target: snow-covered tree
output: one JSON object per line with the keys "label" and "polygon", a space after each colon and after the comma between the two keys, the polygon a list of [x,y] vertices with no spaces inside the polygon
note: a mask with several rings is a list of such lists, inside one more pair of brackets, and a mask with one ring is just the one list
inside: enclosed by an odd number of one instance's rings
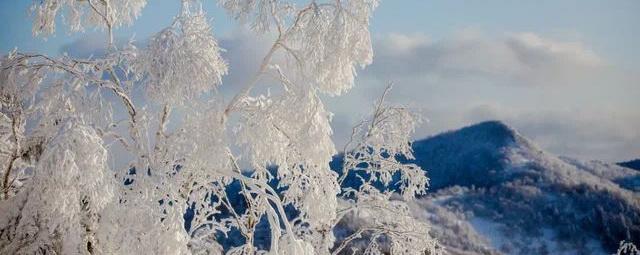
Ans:
{"label": "snow-covered tree", "polygon": [[[217,89],[228,69],[200,1],[184,0],[171,25],[151,37],[145,46],[117,46],[113,41],[113,29],[133,23],[145,6],[146,0],[41,0],[33,2],[33,35],[44,36],[54,33],[59,16],[73,33],[91,27],[107,31],[107,54],[96,58],[57,57],[13,51],[0,59],[0,178],[0,254],[289,254],[335,254],[353,251],[368,254],[433,254],[439,252],[425,225],[415,220],[404,202],[424,193],[429,181],[418,166],[404,163],[399,157],[412,158],[409,137],[418,119],[406,108],[387,105],[382,96],[370,118],[355,126],[351,141],[344,148],[342,178],[328,167],[337,151],[331,137],[331,113],[326,110],[321,95],[338,96],[353,87],[357,69],[370,64],[373,56],[368,25],[378,0],[314,0],[301,5],[279,0],[218,0],[220,6],[264,38],[275,37],[258,70],[246,84],[231,84],[238,92],[228,100]],[[347,237],[337,239],[332,232],[340,221],[355,215],[366,222]],[[363,184],[356,188],[340,186],[347,174],[359,175]],[[279,85],[276,94],[254,88],[275,82]],[[222,240],[237,232],[239,241],[231,245]],[[354,244],[359,240],[368,243],[359,250]],[[399,186],[399,196],[388,188],[393,185]]]}

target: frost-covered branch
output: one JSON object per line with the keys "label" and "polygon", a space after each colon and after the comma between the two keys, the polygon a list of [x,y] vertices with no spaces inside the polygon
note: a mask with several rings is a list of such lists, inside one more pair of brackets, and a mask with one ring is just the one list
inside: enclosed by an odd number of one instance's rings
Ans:
{"label": "frost-covered branch", "polygon": [[619,245],[619,247],[616,253],[616,255],[638,255],[640,254],[640,250],[631,242],[625,241],[621,241]]}
{"label": "frost-covered branch", "polygon": [[19,116],[10,116],[11,122],[11,135],[13,138],[13,149],[9,157],[9,159],[3,172],[2,187],[3,194],[5,200],[9,198],[9,194],[13,181],[10,181],[11,176],[11,172],[13,168],[15,163],[19,156],[20,146],[18,131]]}
{"label": "frost-covered branch", "polygon": [[[48,69],[63,71],[90,84],[95,84],[100,87],[109,89],[120,98],[127,109],[132,122],[135,122],[135,117],[136,111],[132,101],[128,95],[122,89],[122,84],[112,67],[106,66],[109,61],[92,61],[88,60],[74,59],[67,57],[58,60],[41,54],[31,54],[14,52],[9,58],[6,64],[1,67],[5,70],[16,68],[35,69],[35,70]],[[107,69],[111,82],[101,79],[98,75],[93,74],[93,70],[100,70]]]}
{"label": "frost-covered branch", "polygon": [[[398,185],[405,201],[425,192],[428,180],[419,167],[397,160],[401,155],[410,158],[409,135],[418,121],[406,108],[387,106],[383,96],[375,107],[372,118],[355,127],[352,141],[345,146],[345,163],[341,180],[328,164],[337,152],[332,140],[331,113],[325,108],[322,95],[339,96],[353,87],[357,69],[371,63],[373,54],[368,24],[378,0],[311,1],[298,7],[291,2],[276,0],[218,0],[219,4],[233,17],[249,25],[257,34],[274,33],[276,38],[247,83],[241,85],[228,102],[218,90],[229,70],[209,20],[199,0],[180,0],[182,7],[168,26],[152,36],[145,45],[119,48],[112,43],[115,29],[132,23],[146,4],[146,0],[42,0],[33,3],[35,36],[55,33],[56,20],[63,15],[70,32],[81,32],[86,28],[107,29],[108,53],[96,58],[82,59],[13,52],[1,59],[0,156],[3,197],[0,206],[0,253],[30,254],[36,251],[45,253],[120,254],[142,253],[165,254],[323,254],[338,253],[358,240],[371,238],[365,252],[371,252],[387,244],[391,252],[408,253],[406,246],[419,251],[431,250],[434,241],[423,231],[429,227],[415,221],[407,207],[388,190],[373,189],[373,183],[380,182],[387,186]],[[346,240],[336,240],[333,231],[337,224],[348,217],[366,218],[369,222]],[[346,173],[371,173],[360,188],[354,189],[340,187]],[[259,92],[265,76],[273,77],[284,88],[273,94]],[[222,239],[236,235],[243,242],[231,247]]]}
{"label": "frost-covered branch", "polygon": [[414,196],[426,193],[428,181],[424,171],[416,165],[402,162],[401,157],[412,158],[409,136],[418,120],[406,108],[386,105],[385,99],[391,89],[390,83],[377,102],[370,119],[361,122],[353,128],[351,137],[344,147],[342,175],[337,181],[341,184],[348,178],[357,178],[360,182],[359,186],[352,188],[344,188],[342,196],[349,202],[338,210],[338,220],[361,219],[364,223],[334,249],[333,254],[339,253],[357,239],[363,239],[368,243],[363,251],[366,255],[384,251],[392,253],[413,254],[438,253],[436,242],[428,233],[428,226],[416,220],[404,202],[398,199],[392,199],[395,185],[405,201],[412,200]]}

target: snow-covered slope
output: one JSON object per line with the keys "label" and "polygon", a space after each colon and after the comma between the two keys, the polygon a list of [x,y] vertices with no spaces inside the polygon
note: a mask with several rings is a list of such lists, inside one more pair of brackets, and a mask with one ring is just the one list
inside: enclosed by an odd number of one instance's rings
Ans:
{"label": "snow-covered slope", "polygon": [[611,253],[617,248],[618,242],[627,239],[640,244],[640,172],[612,164],[596,161],[582,161],[553,155],[540,149],[512,128],[497,120],[481,123],[415,142],[414,147],[417,164],[427,170],[431,179],[431,195],[420,200],[414,206],[417,213],[434,224],[434,232],[452,252],[462,254],[486,254],[497,253],[520,254],[543,254],[547,253],[590,254]]}

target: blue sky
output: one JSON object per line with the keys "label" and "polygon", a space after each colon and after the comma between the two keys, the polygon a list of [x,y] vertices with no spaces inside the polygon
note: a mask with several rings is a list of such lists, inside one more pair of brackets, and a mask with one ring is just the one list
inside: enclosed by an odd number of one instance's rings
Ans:
{"label": "blue sky", "polygon": [[[435,38],[442,38],[455,31],[472,27],[481,28],[488,32],[495,33],[524,31],[554,36],[559,39],[577,39],[587,42],[593,49],[625,65],[632,65],[640,56],[640,28],[640,2],[632,0],[603,1],[599,0],[548,0],[526,1],[490,0],[484,1],[450,0],[427,1],[423,0],[404,0],[400,1],[382,1],[374,16],[370,29],[374,34],[423,32]],[[75,35],[60,31],[46,41],[31,37],[31,19],[28,11],[31,1],[0,1],[0,51],[5,52],[17,46],[22,50],[36,50],[50,54],[58,53],[60,46],[86,35]],[[139,19],[132,27],[119,29],[116,34],[123,37],[128,37],[134,34],[138,37],[144,38],[161,29],[169,23],[179,7],[179,1],[150,1]],[[214,20],[217,33],[222,35],[234,29],[236,25],[216,4],[214,0],[204,1],[206,11]]]}
{"label": "blue sky", "polygon": [[[371,103],[388,80],[397,83],[392,100],[415,107],[430,121],[418,129],[416,136],[422,137],[487,119],[502,119],[545,148],[555,153],[583,158],[619,160],[640,156],[640,63],[640,14],[640,1],[630,0],[603,1],[587,0],[549,0],[527,1],[491,0],[481,1],[444,0],[438,1],[410,0],[394,1],[382,1],[374,16],[371,25],[376,56],[373,65],[361,72],[355,89],[343,97],[329,99],[330,109],[336,113],[334,123],[337,143],[343,140],[349,126],[367,112],[366,108],[356,106]],[[29,1],[0,1],[0,50],[3,54],[16,47],[23,51],[42,52],[53,55],[60,54],[61,49],[74,50],[78,43],[103,36],[104,32],[90,31],[85,34],[69,34],[60,29],[46,40],[31,37],[31,20],[28,14]],[[133,26],[116,30],[116,37],[142,40],[168,25],[179,6],[179,1],[149,1],[149,3]],[[229,19],[213,0],[207,0],[204,7],[213,22],[214,34],[231,48],[229,53],[241,53],[264,44],[264,38],[242,36],[237,23]],[[247,59],[230,61],[232,66],[246,64],[258,53],[243,56]],[[247,48],[235,47],[240,39],[249,41],[242,44]]]}

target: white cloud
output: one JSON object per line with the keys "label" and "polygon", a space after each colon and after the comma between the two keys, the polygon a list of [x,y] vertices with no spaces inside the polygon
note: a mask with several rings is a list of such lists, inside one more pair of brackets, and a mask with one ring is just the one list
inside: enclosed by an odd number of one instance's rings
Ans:
{"label": "white cloud", "polygon": [[[97,57],[101,57],[106,53],[107,49],[107,41],[106,37],[102,34],[93,34],[71,42],[63,45],[59,48],[59,53],[65,53],[70,56],[80,58]],[[129,41],[122,38],[117,38],[115,43],[119,46],[125,45]]]}
{"label": "white cloud", "polygon": [[419,33],[409,35],[394,33],[388,35],[388,38],[386,38],[386,41],[389,45],[386,50],[389,50],[396,54],[406,54],[412,52],[418,48],[431,43],[430,39],[426,35]]}
{"label": "white cloud", "polygon": [[[519,34],[514,34],[507,39],[507,43],[521,58],[525,63],[530,65],[541,64],[540,62],[535,63],[531,61],[541,57],[547,59],[564,60],[577,65],[588,66],[598,66],[602,64],[602,60],[592,51],[586,48],[579,42],[561,42],[543,38],[533,33],[521,33]],[[532,59],[527,59],[527,57],[532,57]]]}
{"label": "white cloud", "polygon": [[490,79],[495,83],[506,85],[538,85],[551,84],[555,81],[565,80],[580,73],[587,73],[591,70],[603,66],[603,61],[595,53],[578,42],[562,42],[542,37],[532,33],[522,33],[506,35],[498,38],[489,38],[478,31],[470,30],[465,30],[449,38],[437,41],[430,41],[427,36],[419,34],[408,35],[392,34],[376,42],[376,52],[377,56],[369,72],[379,76],[390,76],[394,73],[409,76],[432,76],[439,79],[452,80],[467,80]]}

